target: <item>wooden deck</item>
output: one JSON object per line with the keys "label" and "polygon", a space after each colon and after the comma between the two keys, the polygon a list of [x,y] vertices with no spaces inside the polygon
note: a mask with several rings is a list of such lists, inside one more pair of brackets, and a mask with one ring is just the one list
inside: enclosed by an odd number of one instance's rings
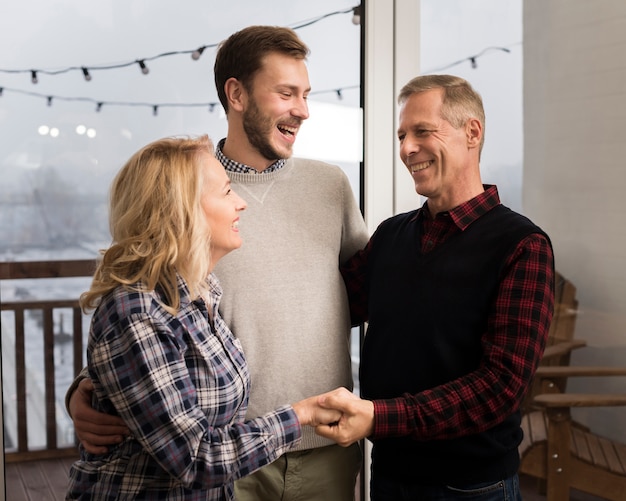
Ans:
{"label": "wooden deck", "polygon": [[[60,501],[64,500],[69,470],[74,459],[69,458],[51,459],[36,461],[29,461],[6,464],[6,501]],[[522,493],[524,501],[545,501],[546,497],[538,493],[536,481],[529,477],[521,476]],[[575,491],[571,492],[570,501],[602,501],[599,498]]]}
{"label": "wooden deck", "polygon": [[61,459],[50,459],[35,461],[28,461],[5,464],[5,475],[6,501],[64,501],[68,480],[69,469],[75,458],[63,458]]}

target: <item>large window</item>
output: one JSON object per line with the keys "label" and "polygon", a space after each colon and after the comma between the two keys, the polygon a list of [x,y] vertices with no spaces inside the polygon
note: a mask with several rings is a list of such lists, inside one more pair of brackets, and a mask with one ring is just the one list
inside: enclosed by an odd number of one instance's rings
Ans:
{"label": "large window", "polygon": [[[11,49],[0,53],[0,123],[3,133],[0,149],[0,261],[35,261],[95,258],[99,249],[108,246],[107,195],[111,180],[131,154],[147,143],[163,136],[208,134],[216,142],[226,135],[226,120],[215,90],[212,72],[217,44],[234,32],[253,23],[293,27],[311,50],[308,62],[312,91],[310,98],[311,117],[305,124],[296,146],[296,155],[316,158],[340,165],[347,172],[358,199],[362,144],[360,102],[360,26],[353,22],[355,0],[322,0],[314,2],[269,1],[209,2],[197,0],[83,2],[79,0],[15,2],[0,17],[0,44]],[[43,392],[41,319],[35,314],[26,314],[28,412],[31,417],[39,416]],[[2,282],[2,300],[64,296],[75,297],[88,287],[88,279],[29,283]],[[71,423],[63,410],[63,396],[72,378],[71,354],[60,348],[55,352],[57,411],[61,444],[73,441]],[[3,311],[2,328],[5,415],[14,413],[15,381],[12,358],[14,319]],[[29,433],[29,446],[38,447],[45,443],[44,433]],[[14,445],[15,426],[7,425],[6,447]],[[54,318],[56,333],[64,329],[61,313]]]}
{"label": "large window", "polygon": [[[305,125],[295,153],[341,164],[349,173],[358,193],[358,163],[360,159],[359,70],[359,27],[352,23],[354,0],[307,2],[274,1],[270,10],[265,3],[251,1],[214,4],[194,0],[181,3],[116,1],[94,4],[71,0],[56,2],[14,2],[0,20],[0,43],[14,49],[1,52],[0,64],[0,86],[3,90],[0,102],[0,121],[4,134],[0,150],[0,232],[0,259],[9,260],[90,256],[108,242],[106,199],[111,178],[134,151],[151,140],[168,135],[207,133],[216,141],[225,135],[226,121],[215,90],[212,71],[216,44],[235,31],[253,23],[293,26],[311,49],[309,64],[312,87],[310,124]],[[198,60],[193,60],[191,51],[206,46]]]}

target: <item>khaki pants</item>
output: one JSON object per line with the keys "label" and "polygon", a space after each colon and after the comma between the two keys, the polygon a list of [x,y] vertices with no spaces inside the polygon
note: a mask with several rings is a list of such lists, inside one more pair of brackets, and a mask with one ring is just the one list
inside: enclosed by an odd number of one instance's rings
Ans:
{"label": "khaki pants", "polygon": [[286,453],[274,462],[262,468],[253,474],[235,482],[235,497],[237,501],[354,501],[356,476],[360,471],[362,456],[359,444],[354,444],[347,448],[335,445],[307,450]]}

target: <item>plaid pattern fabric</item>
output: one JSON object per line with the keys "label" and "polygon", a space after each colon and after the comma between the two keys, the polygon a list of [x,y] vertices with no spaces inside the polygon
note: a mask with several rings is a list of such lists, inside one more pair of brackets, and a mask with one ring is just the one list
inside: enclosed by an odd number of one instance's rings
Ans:
{"label": "plaid pattern fabric", "polygon": [[[485,359],[501,360],[504,351],[510,361],[511,377],[507,382],[507,394],[523,396],[542,355],[552,315],[554,292],[552,287],[554,276],[552,247],[543,235],[531,234],[520,242],[508,259],[505,267],[507,271],[499,287],[497,296],[483,341]],[[369,438],[374,440],[387,437],[410,436],[418,440],[449,439],[483,431],[495,425],[501,418],[511,413],[511,399],[485,391],[486,387],[497,387],[497,374],[484,370],[478,378],[473,374],[415,395],[406,394],[393,399],[374,401],[376,419],[373,433]],[[423,225],[421,252],[428,253],[453,235],[464,230],[474,221],[500,203],[497,188],[491,185],[479,196],[446,213],[440,213],[433,219],[428,211],[427,201],[417,213],[414,223]],[[369,291],[365,273],[372,241],[341,268],[350,299],[352,323],[357,324],[368,319],[367,302]],[[520,337],[520,328],[534,334]]]}
{"label": "plaid pattern fabric", "polygon": [[119,287],[104,298],[94,314],[87,348],[89,373],[95,385],[95,406],[98,410],[122,416],[132,435],[101,457],[81,451],[81,459],[72,466],[67,499],[108,499],[233,500],[233,481],[269,463],[286,451],[301,436],[301,429],[294,410],[289,406],[244,423],[250,383],[248,369],[241,347],[221,318],[218,311],[221,289],[213,274],[209,278],[210,292],[206,298],[191,300],[185,282],[179,277],[178,284],[182,305],[177,315],[171,315],[161,305],[162,296],[157,291],[135,292]]}
{"label": "plaid pattern fabric", "polygon": [[244,164],[239,163],[227,157],[223,154],[222,149],[226,140],[225,138],[220,140],[215,150],[215,156],[217,158],[227,171],[232,172],[243,173],[266,174],[279,170],[285,165],[285,159],[277,159],[274,163],[264,170],[260,172],[253,168]]}

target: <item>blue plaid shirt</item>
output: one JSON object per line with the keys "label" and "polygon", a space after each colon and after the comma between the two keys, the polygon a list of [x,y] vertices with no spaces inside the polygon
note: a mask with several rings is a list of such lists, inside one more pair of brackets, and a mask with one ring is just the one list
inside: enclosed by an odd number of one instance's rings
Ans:
{"label": "blue plaid shirt", "polygon": [[185,282],[179,277],[178,283],[182,306],[174,317],[160,304],[163,297],[158,291],[138,292],[119,287],[103,298],[93,317],[87,351],[89,374],[95,385],[94,408],[121,416],[131,431],[131,436],[104,455],[91,455],[81,449],[81,459],[72,466],[67,499],[111,500],[115,499],[232,500],[234,480],[250,473],[271,462],[300,440],[301,429],[292,406],[285,406],[260,418],[244,422],[250,384],[248,368],[240,344],[220,317],[218,310],[222,290],[215,276],[209,276],[210,291],[204,299],[191,299]]}

